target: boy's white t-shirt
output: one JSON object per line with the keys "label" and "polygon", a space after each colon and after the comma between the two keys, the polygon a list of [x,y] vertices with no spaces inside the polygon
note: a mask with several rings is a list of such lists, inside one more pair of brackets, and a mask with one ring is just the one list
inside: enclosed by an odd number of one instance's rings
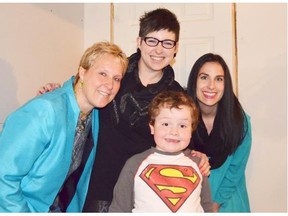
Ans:
{"label": "boy's white t-shirt", "polygon": [[120,174],[119,178],[115,186],[114,191],[112,204],[109,208],[109,212],[195,212],[212,212],[212,203],[209,183],[207,177],[202,177],[198,167],[199,158],[192,157],[190,152],[166,153],[152,148],[142,153],[132,156],[126,163]]}

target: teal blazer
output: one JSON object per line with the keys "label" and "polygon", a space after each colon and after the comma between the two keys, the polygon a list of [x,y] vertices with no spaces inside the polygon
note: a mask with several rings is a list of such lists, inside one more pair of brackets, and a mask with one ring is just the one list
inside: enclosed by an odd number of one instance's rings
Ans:
{"label": "teal blazer", "polygon": [[210,186],[211,188],[212,200],[217,203],[222,204],[218,212],[250,212],[250,208],[248,195],[246,186],[245,173],[246,165],[250,154],[252,138],[251,133],[251,127],[250,118],[251,117],[247,116],[248,123],[247,127],[248,131],[241,145],[237,149],[234,154],[229,156],[221,167],[211,170],[209,178]]}
{"label": "teal blazer", "polygon": [[[67,175],[70,166],[76,126],[80,111],[74,95],[72,84],[74,77],[64,83],[63,87],[49,93],[36,97],[25,104],[7,117],[0,136],[0,212],[48,212],[50,206],[53,202]],[[85,201],[93,162],[95,157],[99,126],[98,115],[98,110],[94,109],[92,115],[92,125],[94,142],[94,146],[79,181],[76,192],[67,210],[69,212],[81,212]]]}

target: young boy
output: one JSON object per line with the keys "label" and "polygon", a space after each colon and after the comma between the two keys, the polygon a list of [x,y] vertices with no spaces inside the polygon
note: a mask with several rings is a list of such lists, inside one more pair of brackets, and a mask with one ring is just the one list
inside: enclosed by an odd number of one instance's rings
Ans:
{"label": "young boy", "polygon": [[148,112],[150,117],[149,126],[155,142],[156,146],[133,156],[128,160],[122,170],[114,189],[112,204],[109,209],[110,212],[212,212],[212,203],[210,193],[210,189],[207,177],[202,176],[197,165],[199,162],[199,158],[191,156],[190,150],[185,150],[189,144],[193,131],[196,129],[198,120],[198,111],[193,101],[184,92],[168,91],[163,91],[154,98],[149,106]]}

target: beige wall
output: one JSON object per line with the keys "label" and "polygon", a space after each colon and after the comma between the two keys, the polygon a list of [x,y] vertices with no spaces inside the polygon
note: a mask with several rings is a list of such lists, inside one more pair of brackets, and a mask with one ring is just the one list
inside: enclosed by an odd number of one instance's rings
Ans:
{"label": "beige wall", "polygon": [[[287,4],[237,4],[237,10],[239,69],[239,97],[245,109],[252,118],[253,140],[252,149],[247,169],[247,186],[249,190],[252,212],[287,212],[287,97]],[[109,4],[0,4],[0,84],[1,88],[0,95],[0,128],[6,115],[35,95],[37,89],[45,83],[50,82],[62,82],[76,72],[79,60],[84,49],[96,41],[110,39],[109,30]]]}
{"label": "beige wall", "polygon": [[287,4],[237,4],[238,45],[239,61],[239,94],[242,104],[251,117],[253,140],[251,154],[247,169],[247,182],[251,203],[251,207],[254,212],[287,212]]}
{"label": "beige wall", "polygon": [[0,110],[0,129],[2,128],[2,124],[7,115],[28,100],[36,95],[36,91],[47,82],[58,82],[62,83],[72,75],[76,73],[79,61],[82,54],[84,41],[83,24],[84,4],[8,4],[0,3],[0,27],[1,31],[0,36],[0,97],[1,101]]}
{"label": "beige wall", "polygon": [[87,47],[96,41],[100,41],[105,40],[110,41],[110,4],[108,3],[90,3],[92,4],[86,3],[88,4],[84,4],[85,11],[84,15],[85,19],[84,26],[85,29],[84,34],[84,46]]}

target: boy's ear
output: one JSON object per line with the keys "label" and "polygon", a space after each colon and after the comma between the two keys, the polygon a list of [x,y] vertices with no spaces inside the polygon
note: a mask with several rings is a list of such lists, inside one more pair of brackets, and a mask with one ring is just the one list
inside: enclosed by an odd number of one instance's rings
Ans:
{"label": "boy's ear", "polygon": [[154,135],[154,126],[149,123],[150,130],[152,135]]}

